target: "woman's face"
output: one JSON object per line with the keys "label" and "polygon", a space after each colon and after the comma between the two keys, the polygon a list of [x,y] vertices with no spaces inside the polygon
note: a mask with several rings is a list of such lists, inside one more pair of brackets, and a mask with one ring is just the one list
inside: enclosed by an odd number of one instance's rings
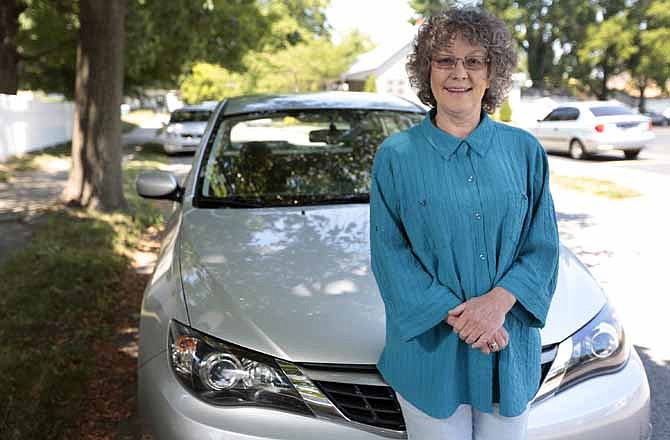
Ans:
{"label": "woman's face", "polygon": [[[481,104],[485,91],[490,86],[489,75],[489,64],[486,60],[487,52],[480,46],[471,44],[458,33],[446,47],[433,55],[431,65],[431,88],[437,104],[437,111],[445,115],[459,117],[479,117],[481,110]],[[455,66],[451,67],[449,62],[458,57]],[[466,70],[466,65],[471,68]]]}

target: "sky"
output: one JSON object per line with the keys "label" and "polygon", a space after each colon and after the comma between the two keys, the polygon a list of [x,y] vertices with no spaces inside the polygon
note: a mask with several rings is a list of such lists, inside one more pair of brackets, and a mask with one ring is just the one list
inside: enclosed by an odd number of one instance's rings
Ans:
{"label": "sky", "polygon": [[330,6],[326,11],[327,22],[333,27],[333,39],[335,43],[339,42],[341,37],[351,30],[357,27],[361,32],[370,36],[373,42],[379,45],[390,39],[395,39],[399,36],[411,35],[413,26],[407,22],[413,15],[414,11],[408,4],[408,0],[330,0]]}

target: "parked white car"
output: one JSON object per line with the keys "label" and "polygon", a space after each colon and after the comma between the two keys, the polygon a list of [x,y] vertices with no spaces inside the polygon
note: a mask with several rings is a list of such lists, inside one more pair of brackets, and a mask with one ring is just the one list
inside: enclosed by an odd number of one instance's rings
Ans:
{"label": "parked white car", "polygon": [[169,121],[163,130],[160,136],[164,150],[168,154],[172,154],[188,152],[194,152],[199,145],[209,119],[216,104],[215,102],[207,102],[202,104],[196,105],[185,106],[172,112]]}
{"label": "parked white car", "polygon": [[544,119],[539,120],[533,132],[547,151],[566,152],[575,159],[580,159],[600,153],[615,150],[622,150],[627,159],[636,159],[643,148],[655,138],[649,117],[634,113],[631,109],[617,102],[609,101],[581,101],[562,104],[551,111]]}
{"label": "parked white car", "polygon": [[[395,394],[375,367],[385,342],[385,308],[370,266],[369,235],[369,192],[373,156],[384,138],[422,121],[425,110],[402,98],[368,93],[334,92],[313,94],[230,98],[218,106],[182,188],[174,176],[165,172],[141,173],[136,185],[140,196],[176,201],[155,270],[143,298],[140,325],[138,384],[140,413],[157,440],[221,439],[232,440],[373,440],[406,438],[404,419]],[[572,252],[561,246],[557,287],[542,334],[541,383],[530,409],[529,440],[647,440],[651,437],[649,384],[642,363],[605,293]]]}

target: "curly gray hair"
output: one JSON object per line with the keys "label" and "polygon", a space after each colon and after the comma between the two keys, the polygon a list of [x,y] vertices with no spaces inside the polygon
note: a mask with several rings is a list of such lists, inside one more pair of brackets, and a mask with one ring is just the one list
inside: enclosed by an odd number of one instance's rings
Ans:
{"label": "curly gray hair", "polygon": [[420,26],[418,33],[413,42],[413,51],[409,56],[406,68],[411,85],[418,91],[417,95],[424,104],[435,107],[436,101],[431,89],[430,77],[432,56],[442,49],[446,48],[453,38],[460,35],[472,44],[480,45],[487,53],[490,60],[489,69],[490,85],[482,99],[482,108],[488,113],[493,113],[497,107],[501,105],[509,92],[512,83],[511,76],[517,65],[517,55],[510,32],[504,22],[485,9],[471,6],[463,7],[456,6],[447,9],[436,15],[432,16]]}

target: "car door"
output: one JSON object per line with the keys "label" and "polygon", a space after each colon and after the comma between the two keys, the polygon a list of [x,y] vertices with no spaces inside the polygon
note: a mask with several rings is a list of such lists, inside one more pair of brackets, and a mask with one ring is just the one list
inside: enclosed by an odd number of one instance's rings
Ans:
{"label": "car door", "polygon": [[556,124],[560,121],[560,119],[562,112],[562,108],[558,107],[552,111],[542,120],[538,121],[536,136],[546,150],[553,150],[557,148],[557,142],[556,138],[559,125]]}
{"label": "car door", "polygon": [[570,143],[573,138],[583,138],[582,134],[583,130],[583,122],[579,122],[580,110],[575,107],[563,107],[561,114],[561,119],[558,124],[558,129],[556,132],[556,148],[563,152],[569,152]]}

